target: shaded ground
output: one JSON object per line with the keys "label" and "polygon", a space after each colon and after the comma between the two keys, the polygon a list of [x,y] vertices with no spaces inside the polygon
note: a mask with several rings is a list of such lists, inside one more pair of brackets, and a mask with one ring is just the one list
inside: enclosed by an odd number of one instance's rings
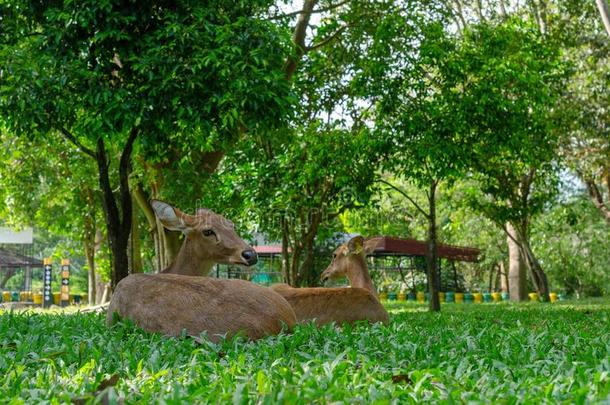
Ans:
{"label": "shaded ground", "polygon": [[295,403],[340,401],[347,403],[443,401],[524,402],[532,403],[565,401],[574,403],[610,401],[610,302],[601,300],[581,303],[545,304],[445,304],[442,314],[428,314],[420,304],[388,303],[392,323],[388,326],[362,324],[355,327],[316,329],[308,325],[298,327],[293,334],[273,337],[254,343],[236,339],[216,345],[209,343],[198,344],[190,339],[169,339],[144,333],[124,323],[107,330],[102,314],[31,314],[5,313],[0,316],[0,402],[29,403],[46,399],[83,402],[104,397],[146,403],[162,398],[168,403],[185,401]]}

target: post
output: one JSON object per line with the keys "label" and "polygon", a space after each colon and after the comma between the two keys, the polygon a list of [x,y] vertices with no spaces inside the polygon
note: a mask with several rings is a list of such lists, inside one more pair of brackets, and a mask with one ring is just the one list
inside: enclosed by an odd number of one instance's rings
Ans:
{"label": "post", "polygon": [[53,303],[53,298],[51,286],[52,266],[52,258],[45,258],[43,261],[44,268],[43,277],[43,308],[49,308]]}
{"label": "post", "polygon": [[61,302],[60,300],[61,307],[65,307],[69,305],[69,283],[70,267],[70,263],[68,259],[62,259],[61,263],[62,267],[62,274],[61,272],[62,277],[61,292]]}

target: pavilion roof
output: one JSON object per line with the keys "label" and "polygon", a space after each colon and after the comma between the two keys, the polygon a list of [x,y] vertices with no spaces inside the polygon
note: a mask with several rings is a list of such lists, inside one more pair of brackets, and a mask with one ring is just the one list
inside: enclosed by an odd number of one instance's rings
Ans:
{"label": "pavilion roof", "polygon": [[[411,239],[407,239],[385,236],[381,236],[379,244],[371,256],[425,256],[427,251],[427,242]],[[438,250],[438,257],[450,260],[469,262],[476,262],[480,253],[479,249],[471,247],[463,247],[439,243],[437,246]],[[282,249],[281,245],[265,245],[261,246],[253,246],[259,256],[268,257],[282,254]]]}
{"label": "pavilion roof", "polygon": [[8,268],[31,267],[43,267],[43,264],[41,260],[23,255],[18,253],[12,252],[6,249],[0,248],[0,268]]}
{"label": "pavilion roof", "polygon": [[[406,239],[386,236],[382,236],[378,238],[381,239],[373,253],[372,256],[425,256],[428,249],[426,242],[413,239]],[[450,260],[470,262],[476,262],[480,253],[479,249],[471,247],[463,247],[439,243],[437,246],[438,257]]]}

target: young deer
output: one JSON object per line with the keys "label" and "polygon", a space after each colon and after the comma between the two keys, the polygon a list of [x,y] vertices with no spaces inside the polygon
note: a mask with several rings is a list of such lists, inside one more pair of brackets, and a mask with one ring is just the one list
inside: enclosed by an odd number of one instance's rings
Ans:
{"label": "young deer", "polygon": [[363,320],[386,323],[389,321],[387,312],[378,299],[377,293],[369,275],[366,262],[366,254],[372,252],[380,239],[372,239],[365,242],[363,237],[358,236],[353,238],[347,243],[340,246],[334,251],[333,259],[331,263],[321,276],[322,281],[344,277],[348,278],[351,288],[293,288],[285,284],[277,284],[270,287],[286,299],[294,309],[298,323],[314,320],[318,326],[335,321],[337,324],[348,323]]}
{"label": "young deer", "polygon": [[114,313],[131,320],[146,331],[177,337],[184,332],[191,336],[206,332],[211,341],[218,341],[222,335],[232,336],[241,332],[252,340],[280,332],[284,324],[291,329],[296,322],[294,311],[285,299],[270,289],[242,280],[230,280],[205,277],[215,263],[253,265],[258,260],[255,251],[237,235],[231,222],[209,210],[198,210],[196,215],[188,215],[164,202],[153,200],[151,204],[162,224],[169,229],[182,231],[185,235],[183,245],[174,262],[160,274],[133,274],[120,281],[116,287],[108,309],[107,324],[112,324]]}

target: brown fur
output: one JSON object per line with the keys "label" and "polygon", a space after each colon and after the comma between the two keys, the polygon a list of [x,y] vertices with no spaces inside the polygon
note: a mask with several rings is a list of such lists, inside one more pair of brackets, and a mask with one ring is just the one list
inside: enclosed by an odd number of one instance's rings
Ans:
{"label": "brown fur", "polygon": [[291,305],[295,313],[297,322],[306,322],[314,320],[318,326],[333,322],[340,324],[366,320],[372,323],[379,322],[387,324],[389,320],[387,312],[380,302],[367,290],[360,288],[294,288],[284,284],[277,284],[270,287],[284,297]]}
{"label": "brown fur", "polygon": [[[249,339],[258,339],[264,336],[279,333],[283,325],[291,329],[297,321],[290,305],[283,297],[272,290],[246,281],[205,278],[214,262],[248,264],[242,253],[252,249],[235,232],[231,222],[208,210],[199,210],[195,216],[187,215],[163,202],[152,201],[153,208],[163,224],[170,229],[181,230],[186,236],[182,247],[174,262],[160,274],[133,274],[120,281],[116,287],[108,309],[107,324],[112,324],[114,313],[131,320],[148,332],[156,332],[171,336],[179,336],[183,332],[194,337],[206,331],[211,341],[217,341],[221,335],[232,336],[242,331]],[[213,234],[205,235],[211,230]]]}
{"label": "brown fur", "polygon": [[322,274],[323,279],[338,278],[347,276],[350,281],[352,288],[293,288],[286,284],[276,284],[270,287],[288,301],[294,310],[298,322],[306,322],[314,320],[318,326],[333,322],[339,324],[365,320],[387,324],[389,320],[387,312],[378,300],[376,291],[371,281],[365,259],[366,253],[373,250],[377,244],[377,240],[370,240],[365,243],[362,237],[355,237],[346,244],[342,245],[335,250],[333,260],[329,266]]}
{"label": "brown fur", "polygon": [[149,332],[156,332],[171,336],[179,336],[184,332],[192,337],[206,331],[211,341],[218,341],[221,335],[232,336],[242,331],[249,339],[258,339],[268,335],[279,333],[284,325],[291,329],[296,322],[294,312],[284,298],[267,288],[242,280],[228,280],[194,276],[186,276],[170,274],[132,274],[118,284],[108,310],[107,323],[111,324],[115,312],[120,316],[131,320],[140,327]]}

